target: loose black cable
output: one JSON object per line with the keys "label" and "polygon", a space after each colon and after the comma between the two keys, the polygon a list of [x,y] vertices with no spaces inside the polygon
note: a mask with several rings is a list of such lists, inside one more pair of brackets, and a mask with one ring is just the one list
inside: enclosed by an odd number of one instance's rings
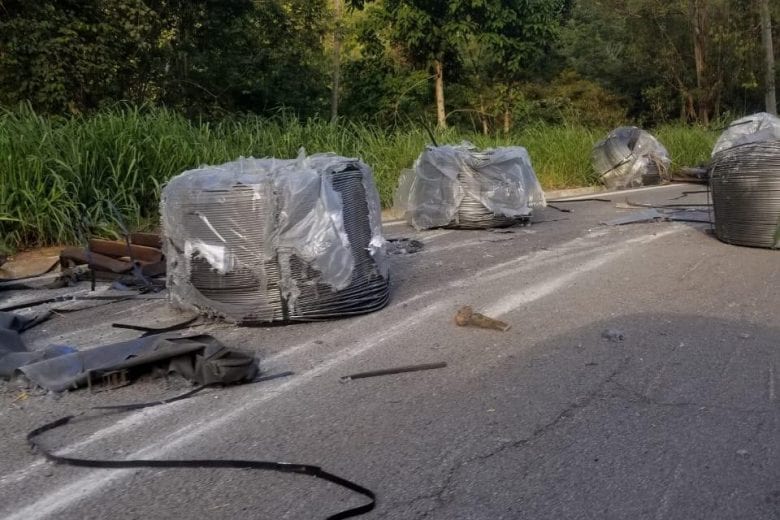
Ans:
{"label": "loose black cable", "polygon": [[[348,509],[326,517],[326,520],[338,520],[360,516],[374,509],[376,505],[376,496],[374,492],[363,486],[324,470],[320,467],[311,465],[249,460],[227,459],[150,460],[119,460],[87,459],[58,455],[41,444],[40,438],[43,434],[65,426],[73,421],[76,416],[66,416],[46,424],[27,433],[26,439],[31,448],[38,451],[47,459],[55,463],[78,467],[104,469],[135,469],[146,468],[169,469],[246,469],[306,475],[332,483],[368,498],[369,502],[360,506]],[[190,397],[208,387],[208,384],[173,398],[155,403],[145,403],[137,405],[119,405],[111,407],[95,407],[95,409],[113,409],[121,412],[165,404]]]}

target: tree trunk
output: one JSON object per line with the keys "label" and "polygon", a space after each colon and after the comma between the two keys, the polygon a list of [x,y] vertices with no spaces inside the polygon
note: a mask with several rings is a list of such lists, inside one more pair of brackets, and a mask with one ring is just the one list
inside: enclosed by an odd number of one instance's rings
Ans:
{"label": "tree trunk", "polygon": [[482,125],[482,131],[485,136],[489,135],[489,129],[486,112],[484,102],[483,96],[480,96],[480,118]]}
{"label": "tree trunk", "polygon": [[339,111],[341,71],[340,72],[341,56],[341,27],[342,5],[342,0],[333,0],[334,4],[334,20],[333,43],[333,70],[332,85],[331,112],[331,122],[337,122]]}
{"label": "tree trunk", "polygon": [[769,0],[760,0],[762,35],[762,40],[765,56],[766,69],[765,92],[766,111],[777,116],[777,107],[775,77],[775,65],[772,32],[771,16],[769,6]]}
{"label": "tree trunk", "polygon": [[706,0],[690,0],[690,13],[693,30],[695,65],[697,82],[698,112],[699,121],[706,125],[709,124],[711,85],[708,85],[707,70],[707,61],[706,48],[708,27],[708,18]]}
{"label": "tree trunk", "polygon": [[510,132],[511,126],[511,114],[510,109],[507,105],[504,110],[503,121],[503,130],[504,134],[508,134]]}
{"label": "tree trunk", "polygon": [[437,111],[437,120],[439,128],[447,128],[445,105],[444,92],[443,63],[440,58],[434,61],[435,71],[435,92]]}

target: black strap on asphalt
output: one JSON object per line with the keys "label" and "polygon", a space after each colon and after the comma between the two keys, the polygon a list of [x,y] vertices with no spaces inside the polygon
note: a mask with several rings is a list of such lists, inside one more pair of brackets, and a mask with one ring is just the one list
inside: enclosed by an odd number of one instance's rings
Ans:
{"label": "black strap on asphalt", "polygon": [[[79,467],[103,469],[135,469],[144,468],[167,469],[245,469],[305,475],[326,481],[366,497],[370,501],[363,505],[345,510],[329,516],[324,520],[338,520],[356,517],[369,512],[375,508],[376,496],[374,492],[356,483],[324,470],[320,467],[311,465],[249,460],[225,459],[152,460],[108,460],[86,459],[58,455],[43,446],[38,437],[46,433],[69,424],[76,416],[66,416],[46,424],[29,432],[26,437],[28,443],[33,449],[37,450],[47,459],[55,463]],[[204,385],[176,397],[162,401],[135,405],[122,405],[99,407],[94,409],[111,409],[119,411],[127,411],[170,403],[190,397],[211,385]],[[285,374],[267,377],[269,378],[280,377]]]}
{"label": "black strap on asphalt", "polygon": [[409,366],[376,370],[367,372],[357,373],[339,378],[341,382],[348,382],[352,380],[376,377],[406,373],[439,369],[448,367],[446,362],[435,363]]}
{"label": "black strap on asphalt", "polygon": [[170,326],[159,328],[154,328],[134,325],[130,324],[115,323],[111,324],[113,328],[127,329],[142,332],[144,332],[143,337],[169,332],[177,331],[186,328],[196,322],[200,318],[197,316],[182,322]]}

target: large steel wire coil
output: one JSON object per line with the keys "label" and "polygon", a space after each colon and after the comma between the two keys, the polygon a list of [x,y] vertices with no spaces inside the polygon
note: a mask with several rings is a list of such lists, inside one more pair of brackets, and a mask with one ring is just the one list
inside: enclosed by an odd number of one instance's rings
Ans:
{"label": "large steel wire coil", "polygon": [[453,223],[446,227],[454,229],[464,229],[471,230],[509,227],[524,222],[530,221],[530,216],[512,217],[497,214],[488,209],[485,205],[470,194],[471,191],[476,191],[480,190],[479,182],[471,175],[458,174],[458,179],[464,191],[464,196],[457,209],[456,217]]}
{"label": "large steel wire coil", "polygon": [[780,248],[780,139],[766,142],[754,143],[738,146],[719,153],[715,156],[710,175],[714,209],[716,233],[719,239],[730,244],[767,248]]}
{"label": "large steel wire coil", "polygon": [[[215,230],[234,230],[240,222],[243,247],[233,250],[239,267],[224,273],[215,270],[211,263],[195,255],[190,257],[190,283],[201,298],[191,303],[208,313],[226,317],[241,316],[240,323],[249,325],[273,322],[317,321],[373,312],[384,307],[389,300],[389,281],[380,273],[369,251],[372,233],[362,171],[349,169],[332,175],[333,187],[342,197],[344,227],[349,240],[354,262],[351,282],[345,289],[336,291],[331,287],[318,281],[318,272],[292,254],[289,260],[290,274],[300,292],[293,306],[285,299],[281,285],[282,269],[278,252],[271,251],[269,234],[279,216],[275,212],[274,193],[269,182],[267,189],[235,185],[232,189],[204,190],[175,210],[185,217],[185,229],[191,237],[212,236]],[[314,197],[309,201],[296,201],[313,207],[318,201]]]}

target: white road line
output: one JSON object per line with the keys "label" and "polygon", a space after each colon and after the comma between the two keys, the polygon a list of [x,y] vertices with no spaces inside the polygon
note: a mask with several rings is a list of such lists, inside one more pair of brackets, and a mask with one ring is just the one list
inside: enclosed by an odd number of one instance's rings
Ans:
{"label": "white road line", "polygon": [[594,198],[608,198],[614,196],[621,196],[627,194],[635,193],[650,192],[680,186],[677,184],[667,184],[669,185],[664,185],[645,187],[628,190],[615,191],[609,192],[601,192],[568,198],[554,199],[557,201],[571,201]]}
{"label": "white road line", "polygon": [[[253,398],[229,412],[220,411],[211,413],[209,417],[194,424],[188,424],[148,447],[131,454],[128,458],[159,458],[233,421],[244,413],[273,398],[302,385],[343,363],[374,349],[388,340],[405,333],[424,322],[440,311],[447,310],[448,302],[443,300],[428,306],[414,315],[381,332],[366,337],[358,344],[338,351],[335,356],[316,367]],[[98,471],[60,488],[7,517],[7,520],[18,520],[36,518],[44,518],[96,493],[132,472],[133,471]],[[606,253],[606,259],[595,259],[573,273],[563,275],[551,280],[538,283],[506,297],[487,312],[501,315],[517,307],[547,296],[581,275],[599,267],[629,251],[637,244],[644,244],[678,231],[678,226],[664,232],[623,242],[616,251]],[[95,433],[92,437],[67,448],[67,452],[100,439],[151,417],[131,416],[123,426],[117,424]],[[553,250],[532,254],[527,256],[553,255],[558,253]],[[518,266],[518,269],[530,269],[534,264]],[[479,280],[479,272],[469,278],[475,281]],[[156,409],[168,412],[169,406]],[[594,254],[604,253],[598,249],[593,249]],[[306,343],[293,348],[298,349],[311,343]],[[581,240],[577,239],[564,245],[570,245]],[[438,292],[443,289],[437,289],[428,292]]]}
{"label": "white road line", "polygon": [[667,235],[678,232],[681,228],[672,228],[663,232],[652,235],[626,241],[617,249],[606,253],[573,269],[569,272],[552,280],[536,284],[527,289],[505,296],[496,303],[485,310],[486,314],[490,316],[502,316],[522,306],[547,296],[563,288],[581,276],[600,267],[633,250],[636,245],[646,244]]}

